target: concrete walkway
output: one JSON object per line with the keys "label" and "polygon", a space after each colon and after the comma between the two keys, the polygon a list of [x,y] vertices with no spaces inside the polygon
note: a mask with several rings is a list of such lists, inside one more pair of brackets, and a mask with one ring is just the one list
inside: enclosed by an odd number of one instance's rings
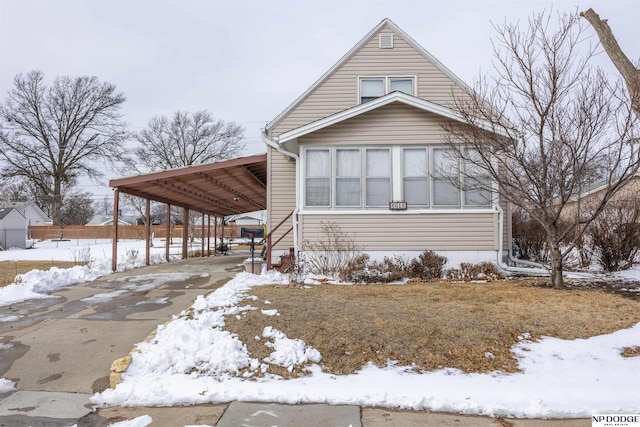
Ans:
{"label": "concrete walkway", "polygon": [[207,294],[225,283],[242,268],[238,266],[247,255],[232,255],[208,258],[197,258],[148,267],[111,275],[93,282],[74,286],[55,293],[56,298],[28,301],[0,308],[2,316],[19,316],[15,321],[0,322],[0,377],[16,382],[17,391],[0,396],[0,427],[71,427],[100,427],[144,415],[153,417],[152,427],[182,427],[187,425],[232,426],[354,426],[376,427],[381,426],[507,426],[521,427],[547,426],[568,427],[591,426],[590,420],[510,420],[410,411],[398,411],[350,406],[308,405],[286,405],[233,402],[229,404],[215,404],[165,408],[117,407],[94,410],[89,402],[91,395],[108,387],[111,362],[129,354],[135,344],[142,341],[160,325],[170,320],[173,315],[189,307],[198,295]]}

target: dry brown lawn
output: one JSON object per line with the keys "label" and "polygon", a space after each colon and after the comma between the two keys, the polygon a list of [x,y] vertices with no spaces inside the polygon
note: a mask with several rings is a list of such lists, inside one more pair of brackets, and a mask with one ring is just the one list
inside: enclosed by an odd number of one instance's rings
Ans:
{"label": "dry brown lawn", "polygon": [[[390,359],[403,366],[415,364],[416,370],[425,371],[446,367],[457,368],[467,372],[517,371],[517,362],[510,349],[523,333],[529,333],[533,339],[550,336],[566,339],[586,338],[626,328],[640,322],[640,301],[594,289],[586,290],[558,290],[531,286],[527,281],[501,281],[489,283],[419,283],[404,285],[320,285],[305,289],[279,286],[254,287],[250,293],[260,299],[252,303],[259,310],[248,311],[238,320],[234,315],[226,318],[227,329],[239,335],[253,357],[264,359],[272,350],[254,338],[262,335],[264,326],[271,326],[284,332],[290,338],[299,338],[320,351],[324,370],[336,374],[355,373],[369,361],[384,367]],[[271,317],[260,313],[260,309],[277,309],[280,315]],[[286,370],[273,366],[269,371],[291,377]],[[628,348],[626,354],[633,357],[634,350]],[[293,376],[305,374],[294,370]]]}
{"label": "dry brown lawn", "polygon": [[44,270],[48,270],[52,267],[68,268],[78,264],[73,262],[57,261],[35,261],[30,260],[26,261],[0,261],[0,287],[13,283],[16,275],[25,273],[34,269]]}

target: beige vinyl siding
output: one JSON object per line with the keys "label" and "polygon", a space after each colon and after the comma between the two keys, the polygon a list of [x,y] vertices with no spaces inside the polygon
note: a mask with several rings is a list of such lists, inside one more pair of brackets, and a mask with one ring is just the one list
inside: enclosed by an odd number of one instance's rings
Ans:
{"label": "beige vinyl siding", "polygon": [[379,49],[378,44],[378,33],[393,33],[386,26],[373,36],[365,46],[330,76],[272,129],[270,136],[274,137],[282,133],[357,105],[358,76],[416,76],[417,97],[447,106],[452,106],[452,91],[454,87],[457,93],[464,93],[463,89],[459,87],[444,73],[398,35],[394,33],[394,49]]}
{"label": "beige vinyl siding", "polygon": [[[267,159],[268,163],[267,212],[268,232],[270,232],[288,215],[295,209],[296,176],[295,171],[295,162],[269,146]],[[287,250],[293,246],[293,232],[291,232],[276,246],[272,250]],[[292,217],[276,231],[271,237],[274,242],[294,225]]]}
{"label": "beige vinyl siding", "polygon": [[401,103],[392,103],[323,129],[300,138],[298,142],[302,145],[310,144],[325,145],[357,145],[361,144],[368,145],[383,144],[387,145],[410,144],[441,144],[444,132],[441,127],[442,118],[438,116]]}
{"label": "beige vinyl siding", "polygon": [[313,241],[324,238],[321,229],[322,223],[334,222],[340,226],[342,231],[354,235],[357,242],[364,251],[421,251],[426,249],[440,251],[450,250],[481,251],[498,249],[497,220],[497,213],[434,213],[423,214],[306,214],[299,217],[302,232],[300,237],[302,241]]}

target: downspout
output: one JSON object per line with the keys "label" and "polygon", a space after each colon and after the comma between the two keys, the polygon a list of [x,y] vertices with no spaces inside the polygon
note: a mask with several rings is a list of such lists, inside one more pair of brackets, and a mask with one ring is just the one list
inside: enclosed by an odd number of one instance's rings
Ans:
{"label": "downspout", "polygon": [[[518,259],[513,257],[509,250],[508,259],[516,264],[520,264],[529,266],[531,267],[517,267],[504,264],[502,260],[504,230],[504,211],[500,205],[496,203],[495,207],[499,215],[499,245],[497,259],[497,265],[502,269],[509,272],[542,275],[550,275],[550,269],[542,264]],[[572,275],[587,278],[593,277],[590,273],[571,272],[563,271],[563,275]]]}
{"label": "downspout", "polygon": [[295,160],[296,168],[296,183],[295,208],[292,216],[293,224],[293,232],[294,252],[297,258],[298,254],[298,221],[297,217],[299,210],[300,202],[299,204],[300,190],[300,160],[298,155],[285,149],[279,144],[277,144],[270,139],[266,137],[264,133],[261,133],[262,140],[269,146],[275,149],[282,154]]}
{"label": "downspout", "polygon": [[531,265],[529,268],[523,267],[515,267],[504,264],[502,259],[504,235],[504,211],[498,202],[494,206],[498,212],[499,240],[497,259],[497,265],[502,269],[509,272],[525,273],[541,275],[540,274],[548,275],[550,271],[541,264],[534,263],[513,258],[510,250],[508,256],[509,260],[517,264]]}

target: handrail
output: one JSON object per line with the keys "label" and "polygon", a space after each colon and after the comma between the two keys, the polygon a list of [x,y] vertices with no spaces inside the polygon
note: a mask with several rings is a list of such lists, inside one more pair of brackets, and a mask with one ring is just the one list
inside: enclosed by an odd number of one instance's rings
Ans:
{"label": "handrail", "polygon": [[[271,261],[272,248],[272,244],[271,240],[272,238],[272,234],[282,226],[287,220],[291,218],[295,211],[296,210],[292,210],[290,214],[289,214],[275,227],[268,233],[266,237],[265,237],[259,242],[262,243],[267,242],[267,270],[270,270],[272,266]],[[288,234],[293,230],[292,226],[290,230],[289,230],[278,239],[274,245],[278,243]]]}
{"label": "handrail", "polygon": [[292,226],[281,236],[280,237],[274,244],[273,242],[273,246],[277,245],[279,242],[291,232],[293,231],[293,226]]}

